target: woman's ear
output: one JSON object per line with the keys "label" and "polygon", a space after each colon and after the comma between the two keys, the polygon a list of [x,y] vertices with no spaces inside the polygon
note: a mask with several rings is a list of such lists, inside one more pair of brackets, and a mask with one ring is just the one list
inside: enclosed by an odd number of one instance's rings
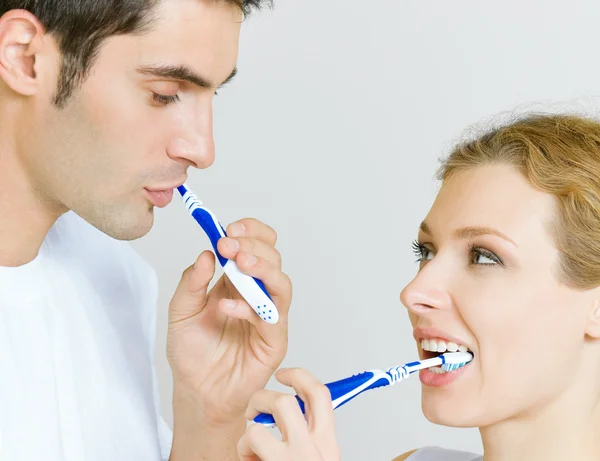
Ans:
{"label": "woman's ear", "polygon": [[592,291],[594,295],[592,299],[592,304],[589,313],[586,326],[586,334],[592,338],[596,339],[600,339],[600,287]]}
{"label": "woman's ear", "polygon": [[29,96],[36,93],[40,85],[36,70],[36,58],[42,46],[44,31],[42,26],[36,17],[27,11],[23,10],[12,10],[0,17],[0,77],[9,88],[22,95]]}

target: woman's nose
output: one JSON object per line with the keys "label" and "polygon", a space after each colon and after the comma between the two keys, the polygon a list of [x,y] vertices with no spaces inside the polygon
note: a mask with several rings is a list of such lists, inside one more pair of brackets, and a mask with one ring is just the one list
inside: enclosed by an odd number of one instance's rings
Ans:
{"label": "woman's nose", "polygon": [[410,311],[418,315],[424,315],[435,310],[444,309],[449,309],[452,304],[452,298],[448,289],[448,280],[440,277],[436,277],[434,273],[434,267],[427,267],[433,263],[428,263],[402,291],[400,295],[400,299],[403,305]]}

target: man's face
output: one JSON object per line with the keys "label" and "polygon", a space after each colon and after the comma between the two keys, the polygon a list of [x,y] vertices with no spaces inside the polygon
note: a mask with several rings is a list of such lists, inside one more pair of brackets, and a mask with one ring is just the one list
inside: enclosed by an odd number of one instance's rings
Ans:
{"label": "man's face", "polygon": [[[39,194],[55,206],[71,209],[100,230],[118,239],[131,240],[145,235],[152,227],[154,206],[164,206],[165,194],[152,193],[148,190],[171,190],[185,181],[188,166],[205,168],[213,164],[212,101],[216,88],[226,81],[235,68],[242,15],[238,8],[226,2],[209,3],[201,0],[171,0],[162,2],[155,13],[157,20],[145,34],[110,37],[101,47],[89,76],[61,110],[51,104],[58,80],[58,69],[54,83],[35,95],[27,106],[27,113],[17,128],[17,148],[31,181]],[[179,78],[156,75],[155,69],[185,68],[211,85],[205,88]],[[57,50],[57,70],[60,58]]]}

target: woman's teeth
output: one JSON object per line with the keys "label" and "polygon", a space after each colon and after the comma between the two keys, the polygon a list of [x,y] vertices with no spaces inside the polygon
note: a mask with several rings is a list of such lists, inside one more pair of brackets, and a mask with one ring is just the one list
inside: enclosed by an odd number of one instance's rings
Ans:
{"label": "woman's teeth", "polygon": [[[440,353],[445,353],[446,351],[453,352],[466,352],[469,350],[465,345],[461,345],[453,342],[448,342],[443,340],[427,339],[422,339],[421,342],[421,348],[425,351]],[[430,372],[438,374],[448,373],[439,366],[437,367],[433,367],[427,368]]]}
{"label": "woman's teeth", "polygon": [[436,374],[444,374],[448,372],[446,371],[440,367],[431,367],[427,369],[429,370],[429,371]]}
{"label": "woman's teeth", "polygon": [[421,342],[421,348],[426,351],[443,353],[447,351],[452,352],[456,352],[458,351],[463,352],[467,352],[468,350],[467,346],[457,344],[453,342],[447,342],[443,340],[427,339],[422,339]]}

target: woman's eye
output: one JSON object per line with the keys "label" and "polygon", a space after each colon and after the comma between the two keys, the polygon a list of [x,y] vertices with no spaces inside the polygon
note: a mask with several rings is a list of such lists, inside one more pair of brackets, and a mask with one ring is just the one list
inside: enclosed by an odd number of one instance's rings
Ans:
{"label": "woman's eye", "polygon": [[162,105],[166,105],[174,103],[180,101],[179,95],[164,95],[156,93],[152,93],[153,101],[157,103]]}
{"label": "woman's eye", "polygon": [[476,254],[475,257],[475,263],[478,264],[495,264],[496,262],[490,258],[483,254]]}
{"label": "woman's eye", "polygon": [[502,262],[498,256],[491,252],[482,248],[475,246],[470,246],[469,250],[472,259],[472,263],[478,265],[494,265],[498,264],[502,265]]}
{"label": "woman's eye", "polygon": [[[468,261],[470,265],[488,266],[499,265],[504,265],[501,259],[493,253],[483,248],[473,245],[469,245],[467,249]],[[433,259],[434,255],[433,251],[417,241],[414,241],[412,245],[413,251],[417,259],[417,262],[420,262]]]}
{"label": "woman's eye", "polygon": [[427,248],[421,244],[417,241],[414,241],[412,245],[413,251],[417,259],[417,263],[425,260],[431,259],[432,255],[432,251]]}

